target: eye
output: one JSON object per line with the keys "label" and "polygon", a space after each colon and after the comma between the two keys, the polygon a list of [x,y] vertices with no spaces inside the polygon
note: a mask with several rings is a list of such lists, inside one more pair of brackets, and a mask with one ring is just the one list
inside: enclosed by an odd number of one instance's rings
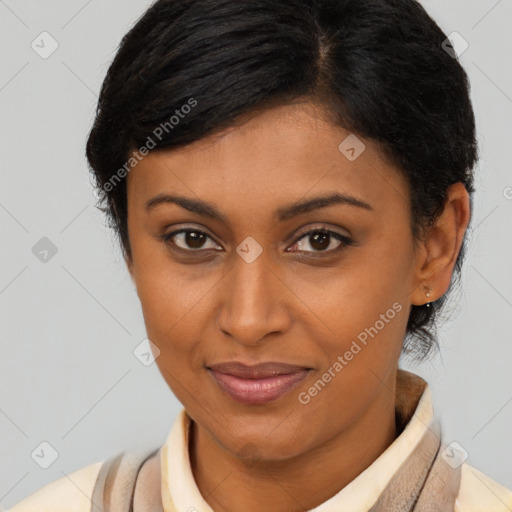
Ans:
{"label": "eye", "polygon": [[[346,247],[354,244],[354,241],[348,237],[339,233],[323,228],[317,228],[304,234],[296,241],[292,247],[297,246],[299,251],[318,253],[333,253]],[[297,252],[293,250],[289,252]]]}
{"label": "eye", "polygon": [[[176,247],[180,250],[191,252],[198,252],[198,250],[205,250],[212,249],[217,250],[218,246],[211,238],[208,234],[198,229],[187,228],[175,231],[171,233],[162,236],[164,243]],[[211,247],[205,246],[206,240],[210,240],[213,243]]]}
{"label": "eye", "polygon": [[[351,245],[355,245],[354,241],[348,237],[337,232],[324,228],[317,228],[304,233],[291,247],[298,248],[287,252],[333,253]],[[223,250],[220,246],[214,242],[212,238],[202,230],[194,228],[182,228],[182,229],[174,231],[161,237],[166,245],[168,245],[174,250],[186,252],[198,252],[210,250]],[[210,246],[207,245],[210,240]]]}

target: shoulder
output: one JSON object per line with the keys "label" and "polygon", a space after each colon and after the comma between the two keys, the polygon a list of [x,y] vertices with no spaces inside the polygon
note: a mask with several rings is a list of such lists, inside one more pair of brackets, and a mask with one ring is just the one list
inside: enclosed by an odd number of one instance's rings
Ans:
{"label": "shoulder", "polygon": [[36,510],[39,512],[89,512],[91,509],[91,498],[94,486],[98,476],[100,468],[105,461],[101,461],[86,466],[76,471],[51,482],[45,485],[16,504],[4,512],[32,512]]}
{"label": "shoulder", "polygon": [[465,463],[461,466],[461,482],[458,495],[456,500],[454,512],[510,512],[512,509],[512,491],[503,486],[475,468]]}

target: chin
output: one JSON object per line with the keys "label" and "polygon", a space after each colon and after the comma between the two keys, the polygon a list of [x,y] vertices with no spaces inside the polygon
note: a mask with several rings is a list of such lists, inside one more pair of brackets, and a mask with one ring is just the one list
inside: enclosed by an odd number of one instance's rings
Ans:
{"label": "chin", "polygon": [[284,461],[299,455],[304,451],[305,445],[305,439],[311,439],[312,436],[303,431],[304,439],[300,439],[296,437],[296,432],[289,428],[277,427],[268,424],[268,422],[263,422],[258,426],[250,426],[245,424],[239,428],[235,428],[236,433],[236,437],[223,433],[219,433],[227,444],[223,447],[231,452],[236,456],[242,460],[246,460],[248,464],[266,461]]}

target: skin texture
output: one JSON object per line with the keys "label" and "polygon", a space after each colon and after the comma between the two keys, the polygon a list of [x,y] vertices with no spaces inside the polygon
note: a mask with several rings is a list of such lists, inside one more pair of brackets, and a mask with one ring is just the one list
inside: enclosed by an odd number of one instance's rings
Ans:
{"label": "skin texture", "polygon": [[[183,148],[150,152],[127,176],[128,227],[133,259],[126,262],[141,301],[148,337],[161,351],[156,360],[162,375],[194,421],[190,446],[191,463],[198,488],[214,511],[289,511],[310,509],[330,498],[371,464],[396,439],[394,384],[410,306],[437,299],[446,292],[470,213],[468,194],[461,183],[450,186],[444,212],[424,240],[415,242],[411,234],[409,192],[405,179],[384,157],[376,143],[363,139],[365,150],[352,162],[337,147],[350,133],[329,123],[318,106],[304,102],[273,108],[244,117],[238,125]],[[286,362],[312,368],[306,380],[292,391],[265,405],[240,404],[221,391],[204,366],[234,360],[250,364],[266,361]],[[306,391],[349,349],[360,333],[374,325],[395,304],[394,314],[328,384],[304,405],[297,395]],[[345,204],[323,207],[277,223],[272,213],[281,206],[335,192],[351,195],[371,205],[371,210]],[[227,223],[191,212],[173,203],[160,204],[147,212],[145,203],[162,192],[210,202],[226,217]],[[322,227],[350,238],[355,244],[344,246],[332,235],[321,247],[306,233]],[[250,264],[235,249],[250,235],[264,251]],[[161,237],[184,227],[204,231],[208,237],[188,244],[183,232],[165,244]],[[424,283],[431,284],[432,297],[425,297]],[[173,251],[172,241],[183,249]]]}

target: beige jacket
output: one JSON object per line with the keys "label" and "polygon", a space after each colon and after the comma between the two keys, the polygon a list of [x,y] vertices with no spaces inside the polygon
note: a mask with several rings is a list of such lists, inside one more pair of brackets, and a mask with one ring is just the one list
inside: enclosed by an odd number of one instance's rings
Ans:
{"label": "beige jacket", "polygon": [[[365,512],[372,507],[401,464],[414,449],[434,415],[430,390],[421,378],[400,369],[397,384],[397,405],[405,411],[410,404],[410,418],[404,430],[390,446],[363,472],[334,496],[314,509],[314,512],[338,512],[342,511]],[[161,493],[164,512],[213,512],[201,495],[194,481],[188,454],[188,438],[190,418],[182,408],[162,448],[161,467]],[[90,512],[92,491],[103,460],[89,465],[44,486],[5,512]],[[461,469],[461,481],[454,512],[512,512],[512,492],[473,467],[463,461]],[[454,464],[460,464],[464,458],[463,452],[452,449],[448,446],[445,456]],[[425,386],[416,407],[411,387],[421,382]]]}

